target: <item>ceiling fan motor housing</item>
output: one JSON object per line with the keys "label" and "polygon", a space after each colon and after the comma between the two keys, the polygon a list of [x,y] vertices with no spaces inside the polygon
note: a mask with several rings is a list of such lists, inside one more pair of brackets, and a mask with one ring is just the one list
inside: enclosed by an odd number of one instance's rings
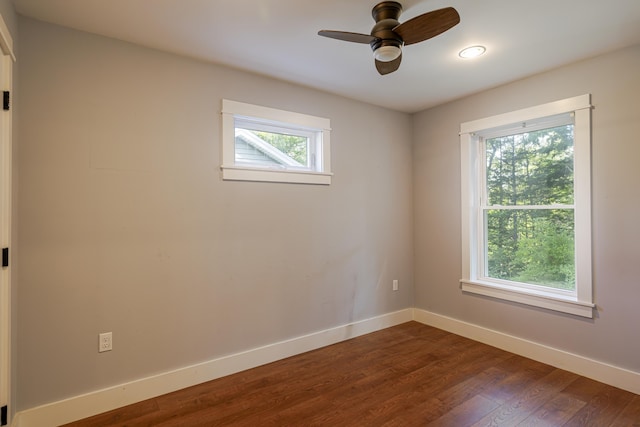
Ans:
{"label": "ceiling fan motor housing", "polygon": [[392,46],[400,48],[403,44],[402,38],[392,30],[400,24],[398,19],[402,11],[402,4],[392,1],[386,1],[378,4],[372,10],[372,15],[376,23],[371,31],[371,35],[377,38],[369,44],[374,52],[379,48],[383,46]]}

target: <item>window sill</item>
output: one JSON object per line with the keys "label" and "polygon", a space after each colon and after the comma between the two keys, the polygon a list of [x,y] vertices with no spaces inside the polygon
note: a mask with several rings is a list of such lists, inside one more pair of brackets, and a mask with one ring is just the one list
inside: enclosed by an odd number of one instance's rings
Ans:
{"label": "window sill", "polygon": [[306,171],[276,170],[272,169],[246,168],[234,166],[225,166],[221,166],[223,180],[250,181],[284,183],[293,183],[319,185],[330,185],[333,174],[329,173]]}
{"label": "window sill", "polygon": [[563,297],[559,295],[541,292],[534,293],[525,292],[506,286],[486,282],[467,280],[461,280],[461,290],[465,292],[487,296],[495,298],[566,313],[587,318],[593,318],[593,310],[596,304],[578,301],[570,297]]}

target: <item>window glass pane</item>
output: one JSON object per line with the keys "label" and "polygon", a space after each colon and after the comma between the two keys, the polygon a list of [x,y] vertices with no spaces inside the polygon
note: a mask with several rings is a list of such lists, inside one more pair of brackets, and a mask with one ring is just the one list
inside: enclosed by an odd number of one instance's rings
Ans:
{"label": "window glass pane", "polygon": [[309,137],[298,135],[294,135],[275,132],[261,131],[248,129],[236,128],[235,147],[235,161],[242,162],[265,166],[276,166],[286,168],[311,168],[310,160],[311,158],[309,151]]}
{"label": "window glass pane", "polygon": [[263,132],[257,131],[253,131],[253,133],[288,156],[294,159],[304,165],[308,165],[308,138],[303,136],[289,135],[278,133]]}
{"label": "window glass pane", "polygon": [[485,140],[486,186],[488,205],[532,205],[573,204],[573,124],[551,128],[494,138]]}
{"label": "window glass pane", "polygon": [[571,290],[575,290],[574,239],[574,209],[486,209],[484,219],[485,227],[486,277],[535,284],[554,288]]}

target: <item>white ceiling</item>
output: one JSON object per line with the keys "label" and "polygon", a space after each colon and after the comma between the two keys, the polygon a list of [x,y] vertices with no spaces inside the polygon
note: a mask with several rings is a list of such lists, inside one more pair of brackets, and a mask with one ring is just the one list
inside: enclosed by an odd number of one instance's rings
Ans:
{"label": "white ceiling", "polygon": [[[154,48],[254,72],[405,112],[414,112],[479,91],[612,50],[640,43],[640,0],[400,0],[404,8],[400,23],[425,12],[448,6],[456,7],[462,21],[449,31],[425,42],[405,47],[400,70],[382,77],[376,72],[371,50],[367,45],[339,41],[318,36],[317,31],[324,29],[369,33],[374,23],[370,13],[377,0],[46,0],[14,0],[18,13],[29,17]],[[473,44],[484,44],[488,51],[482,58],[463,60],[456,55],[460,49]]]}

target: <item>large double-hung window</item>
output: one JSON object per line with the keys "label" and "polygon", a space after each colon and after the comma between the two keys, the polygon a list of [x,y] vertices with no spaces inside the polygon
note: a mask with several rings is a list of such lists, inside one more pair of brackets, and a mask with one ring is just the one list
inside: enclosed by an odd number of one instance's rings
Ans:
{"label": "large double-hung window", "polygon": [[461,124],[462,171],[463,291],[472,292],[592,318],[590,192],[590,100],[588,94],[514,112]]}

